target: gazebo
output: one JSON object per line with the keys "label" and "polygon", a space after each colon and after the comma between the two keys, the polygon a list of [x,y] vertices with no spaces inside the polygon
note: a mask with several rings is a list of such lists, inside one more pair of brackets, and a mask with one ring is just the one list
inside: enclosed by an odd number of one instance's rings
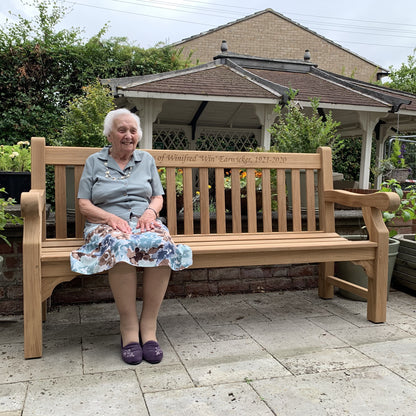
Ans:
{"label": "gazebo", "polygon": [[319,110],[323,117],[331,110],[333,119],[340,122],[339,133],[345,137],[362,136],[361,166],[359,186],[364,189],[369,187],[370,165],[372,141],[376,140],[377,156],[382,159],[385,141],[394,133],[416,131],[416,95],[360,81],[322,70],[310,61],[310,55],[306,51],[304,60],[288,60],[270,59],[231,53],[224,50],[209,63],[182,70],[136,77],[105,79],[101,82],[111,87],[117,106],[129,108],[141,116],[143,132],[142,148],[165,148],[211,150],[245,150],[251,147],[261,146],[266,149],[270,149],[270,136],[269,129],[275,120],[274,106],[287,102],[289,90],[297,90],[296,100],[306,113],[311,111],[311,98],[319,97]]}

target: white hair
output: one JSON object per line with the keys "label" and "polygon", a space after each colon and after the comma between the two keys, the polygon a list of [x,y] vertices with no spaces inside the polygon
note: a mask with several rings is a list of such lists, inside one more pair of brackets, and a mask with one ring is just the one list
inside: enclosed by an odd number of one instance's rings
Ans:
{"label": "white hair", "polygon": [[123,115],[131,115],[135,120],[137,124],[137,128],[139,137],[139,141],[141,140],[142,136],[142,130],[140,124],[140,118],[129,110],[125,108],[121,108],[119,109],[113,110],[109,112],[106,116],[104,120],[104,124],[103,133],[105,137],[109,136],[114,126],[114,120],[120,116]]}

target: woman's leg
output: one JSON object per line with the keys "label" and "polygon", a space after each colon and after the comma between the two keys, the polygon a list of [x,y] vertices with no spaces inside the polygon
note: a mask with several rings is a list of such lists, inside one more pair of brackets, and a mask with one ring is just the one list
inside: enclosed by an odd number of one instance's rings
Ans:
{"label": "woman's leg", "polygon": [[123,346],[127,345],[133,342],[138,343],[139,341],[139,328],[136,304],[137,276],[135,267],[125,263],[119,263],[109,270],[108,276],[110,285],[119,314],[120,318],[120,330],[123,342]]}
{"label": "woman's leg", "polygon": [[143,277],[143,305],[140,320],[140,333],[143,344],[150,340],[157,341],[156,335],[157,323],[157,319],[161,304],[164,298],[169,281],[171,272],[169,267],[150,267],[148,268],[144,268]]}

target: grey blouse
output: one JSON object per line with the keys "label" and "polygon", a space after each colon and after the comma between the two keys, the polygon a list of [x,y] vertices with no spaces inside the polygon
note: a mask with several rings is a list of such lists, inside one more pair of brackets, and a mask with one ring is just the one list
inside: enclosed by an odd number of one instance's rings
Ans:
{"label": "grey blouse", "polygon": [[119,167],[117,163],[109,154],[110,146],[106,146],[100,151],[88,157],[80,181],[78,194],[78,198],[89,199],[94,205],[118,216],[128,221],[132,213],[140,217],[150,202],[151,197],[163,195],[164,193],[154,159],[149,153],[139,150],[135,150],[131,159],[123,170]]}

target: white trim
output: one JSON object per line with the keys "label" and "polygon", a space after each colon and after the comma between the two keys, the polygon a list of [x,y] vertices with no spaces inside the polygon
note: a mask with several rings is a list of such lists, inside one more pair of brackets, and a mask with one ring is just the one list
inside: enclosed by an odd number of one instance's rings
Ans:
{"label": "white trim", "polygon": [[[367,112],[376,112],[389,113],[391,106],[386,104],[386,107],[359,106],[350,104],[336,104],[321,102],[319,102],[319,107],[324,108],[338,110],[356,111],[358,112],[362,111]],[[309,101],[303,101],[297,100],[303,107],[312,107],[311,102]],[[415,113],[412,115],[416,115]]]}
{"label": "white trim", "polygon": [[232,97],[228,96],[202,95],[182,94],[162,93],[150,92],[128,91],[124,91],[124,96],[127,98],[150,98],[172,100],[201,101],[224,102],[232,102],[257,104],[271,104],[275,105],[279,102],[279,98],[266,98],[244,97],[240,97],[236,96]]}

